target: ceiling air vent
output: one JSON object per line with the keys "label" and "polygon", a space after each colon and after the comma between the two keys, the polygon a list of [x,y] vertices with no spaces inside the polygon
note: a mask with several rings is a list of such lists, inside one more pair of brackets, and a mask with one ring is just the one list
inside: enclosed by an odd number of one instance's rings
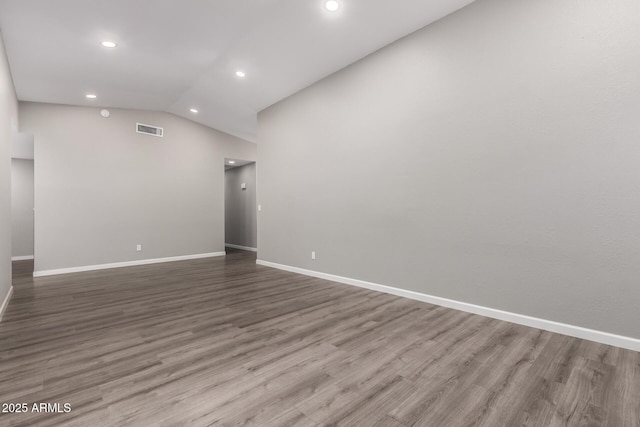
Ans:
{"label": "ceiling air vent", "polygon": [[136,132],[155,136],[162,137],[163,137],[163,128],[157,127],[155,126],[138,123],[136,125]]}

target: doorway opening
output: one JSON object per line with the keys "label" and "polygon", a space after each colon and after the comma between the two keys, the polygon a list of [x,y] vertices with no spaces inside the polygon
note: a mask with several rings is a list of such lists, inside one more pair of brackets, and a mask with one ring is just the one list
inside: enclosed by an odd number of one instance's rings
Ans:
{"label": "doorway opening", "polygon": [[34,202],[34,135],[25,133],[17,133],[12,142],[11,176],[12,256],[12,270],[16,273],[22,273],[32,275],[34,268]]}
{"label": "doorway opening", "polygon": [[244,251],[257,252],[257,219],[256,196],[256,163],[252,161],[230,158],[225,158],[225,249],[227,253],[237,251]]}

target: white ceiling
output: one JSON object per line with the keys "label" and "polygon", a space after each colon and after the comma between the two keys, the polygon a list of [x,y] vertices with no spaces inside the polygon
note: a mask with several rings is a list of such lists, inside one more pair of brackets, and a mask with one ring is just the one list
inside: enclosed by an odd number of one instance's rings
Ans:
{"label": "white ceiling", "polygon": [[[252,141],[256,140],[257,112],[386,45],[464,6],[474,0],[341,0],[341,9],[332,13],[323,8],[323,0],[0,0],[0,24],[19,100],[77,105],[89,105],[166,111]],[[116,49],[102,48],[99,42],[110,39],[119,43]],[[243,80],[235,76],[235,71],[241,69],[247,74]],[[96,93],[96,100],[86,100],[86,93]],[[199,114],[190,113],[190,108],[198,108]]]}
{"label": "white ceiling", "polygon": [[[224,162],[225,164],[225,171],[231,169],[232,169],[250,164],[256,162],[252,161],[245,160],[234,158],[225,158]],[[230,161],[234,163],[229,163]]]}

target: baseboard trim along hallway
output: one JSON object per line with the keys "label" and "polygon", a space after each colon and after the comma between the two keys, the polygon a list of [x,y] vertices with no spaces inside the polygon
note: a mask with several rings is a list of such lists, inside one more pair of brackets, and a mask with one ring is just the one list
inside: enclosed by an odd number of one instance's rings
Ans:
{"label": "baseboard trim along hallway", "polygon": [[225,246],[228,247],[236,249],[249,251],[253,252],[257,252],[257,248],[244,246],[226,243],[225,242]]}
{"label": "baseboard trim along hallway", "polygon": [[28,255],[24,256],[13,256],[11,259],[11,261],[15,261],[30,260],[34,259],[34,255]]}
{"label": "baseboard trim along hallway", "polygon": [[640,339],[633,338],[548,320],[486,307],[421,293],[346,277],[275,263],[258,259],[256,263],[260,265],[345,284],[359,287],[407,298],[492,318],[561,334],[636,351],[640,351]]}
{"label": "baseboard trim along hallway", "polygon": [[2,321],[3,316],[6,309],[13,293],[13,286],[10,286],[7,294],[1,306],[0,307],[0,321]]}
{"label": "baseboard trim along hallway", "polygon": [[34,271],[33,276],[38,277],[79,272],[125,267],[160,263],[204,258],[224,256],[227,252],[218,252],[198,254],[170,257],[150,259],[121,262],[83,266],[48,270]]}

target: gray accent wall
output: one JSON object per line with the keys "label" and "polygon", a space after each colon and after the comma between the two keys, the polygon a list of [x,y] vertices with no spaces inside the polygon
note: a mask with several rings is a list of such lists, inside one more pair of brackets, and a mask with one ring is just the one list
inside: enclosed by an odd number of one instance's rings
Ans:
{"label": "gray accent wall", "polygon": [[[35,177],[35,270],[40,271],[160,258],[211,253],[224,251],[224,157],[230,157],[255,160],[256,148],[254,144],[167,113],[110,108],[111,117],[103,119],[98,108],[20,102],[21,130],[34,135]],[[165,128],[163,138],[136,133],[136,122]],[[142,244],[142,252],[135,251],[138,244]]]}
{"label": "gray accent wall", "polygon": [[640,172],[640,2],[629,0],[606,2],[564,0],[548,1],[480,0],[340,71],[259,113],[258,136],[259,192],[258,259],[376,283],[445,298],[640,339],[638,305],[640,298]]}
{"label": "gray accent wall", "polygon": [[11,155],[12,143],[18,131],[18,103],[1,34],[0,35],[0,307],[5,300],[11,286],[12,278],[11,258],[12,246],[11,194]]}
{"label": "gray accent wall", "polygon": [[[256,163],[251,163],[246,165],[230,169],[225,172],[225,243],[232,244],[252,248],[257,248],[257,228],[256,205]],[[242,183],[246,183],[246,189],[241,188]]]}
{"label": "gray accent wall", "polygon": [[25,159],[15,159],[11,159],[12,179],[12,257],[33,256],[34,252],[33,242],[34,236],[34,161]]}

